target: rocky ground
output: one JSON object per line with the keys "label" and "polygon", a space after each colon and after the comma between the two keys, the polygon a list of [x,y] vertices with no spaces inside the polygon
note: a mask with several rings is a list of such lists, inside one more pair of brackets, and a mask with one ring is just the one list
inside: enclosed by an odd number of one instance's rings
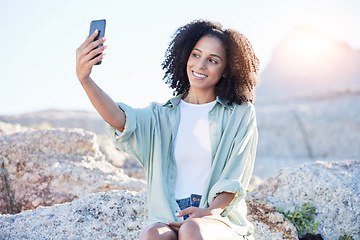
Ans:
{"label": "rocky ground", "polygon": [[[145,174],[140,165],[129,156],[116,150],[109,139],[104,133],[104,124],[92,112],[88,118],[85,113],[51,111],[17,116],[0,116],[0,239],[94,239],[137,239],[146,221],[146,209]],[[282,207],[286,210],[290,210],[307,202],[316,207],[318,214],[315,219],[319,223],[318,232],[326,239],[336,239],[345,234],[353,236],[353,239],[360,239],[360,186],[358,177],[360,172],[360,108],[358,95],[340,95],[321,99],[310,99],[279,105],[275,103],[262,103],[256,106],[258,119],[259,137],[258,154],[247,202],[249,211],[248,218],[255,225],[255,239],[298,239],[295,227],[275,209]]]}

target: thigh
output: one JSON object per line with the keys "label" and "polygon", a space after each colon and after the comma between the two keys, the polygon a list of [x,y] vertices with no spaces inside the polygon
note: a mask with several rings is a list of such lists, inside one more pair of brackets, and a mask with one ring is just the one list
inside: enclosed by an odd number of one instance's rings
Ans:
{"label": "thigh", "polygon": [[152,239],[157,240],[177,240],[177,233],[169,226],[165,224],[161,223],[155,223],[145,228],[142,232],[140,236],[140,240],[148,240]]}
{"label": "thigh", "polygon": [[204,218],[195,218],[193,219],[187,219],[181,227],[179,233],[179,239],[188,239],[192,238],[195,239],[201,236],[202,239],[221,240],[230,240],[228,239],[237,240],[243,240],[248,238],[238,235],[236,232],[224,223],[220,221],[214,219]]}

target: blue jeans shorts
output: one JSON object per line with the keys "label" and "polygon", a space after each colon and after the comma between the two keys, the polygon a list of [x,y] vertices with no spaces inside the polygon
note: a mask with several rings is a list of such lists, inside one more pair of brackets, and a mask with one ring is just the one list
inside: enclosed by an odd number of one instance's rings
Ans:
{"label": "blue jeans shorts", "polygon": [[[195,207],[199,207],[199,206],[201,199],[201,195],[194,194],[190,194],[192,195],[188,198],[180,199],[175,201],[178,203],[178,204],[181,210],[185,209],[192,206]],[[184,218],[185,221],[189,216],[190,215],[185,215]]]}

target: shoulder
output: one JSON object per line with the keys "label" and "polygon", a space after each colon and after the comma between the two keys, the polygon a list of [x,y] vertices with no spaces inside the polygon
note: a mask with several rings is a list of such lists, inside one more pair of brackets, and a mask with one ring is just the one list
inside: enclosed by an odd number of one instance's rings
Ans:
{"label": "shoulder", "polygon": [[235,116],[249,119],[253,119],[256,118],[256,113],[254,105],[250,102],[245,102],[241,104],[234,104],[234,109],[233,114],[235,114]]}
{"label": "shoulder", "polygon": [[254,103],[249,102],[245,102],[241,104],[235,104],[235,103],[233,104],[234,110],[240,111],[241,110],[246,111],[255,112],[255,108],[253,104]]}

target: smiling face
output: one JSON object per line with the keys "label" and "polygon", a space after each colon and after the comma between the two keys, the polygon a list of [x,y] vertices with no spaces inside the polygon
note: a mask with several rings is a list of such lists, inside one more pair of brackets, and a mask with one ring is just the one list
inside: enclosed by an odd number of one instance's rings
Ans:
{"label": "smiling face", "polygon": [[225,50],[221,41],[216,37],[210,35],[206,35],[199,40],[196,44],[189,57],[187,64],[187,73],[190,84],[190,92],[195,90],[208,91],[210,93],[215,95],[215,86],[221,78],[224,72],[226,65],[226,55]]}

